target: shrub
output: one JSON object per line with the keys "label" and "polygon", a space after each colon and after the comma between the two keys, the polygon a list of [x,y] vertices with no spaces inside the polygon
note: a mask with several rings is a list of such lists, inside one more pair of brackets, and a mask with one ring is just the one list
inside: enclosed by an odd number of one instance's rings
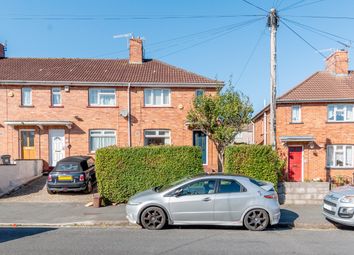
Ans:
{"label": "shrub", "polygon": [[159,146],[143,147],[121,148],[113,146],[104,148],[98,150],[96,154],[96,171],[98,183],[98,189],[101,196],[107,201],[121,203],[127,201],[129,197],[141,191],[157,186],[170,183],[187,176],[195,175],[203,172],[201,156],[201,151],[199,147],[187,146]]}
{"label": "shrub", "polygon": [[225,173],[229,173],[245,175],[256,179],[268,181],[273,183],[276,188],[281,172],[284,167],[285,162],[281,160],[279,156],[276,152],[272,150],[271,146],[259,145],[236,145],[227,147],[225,154]]}

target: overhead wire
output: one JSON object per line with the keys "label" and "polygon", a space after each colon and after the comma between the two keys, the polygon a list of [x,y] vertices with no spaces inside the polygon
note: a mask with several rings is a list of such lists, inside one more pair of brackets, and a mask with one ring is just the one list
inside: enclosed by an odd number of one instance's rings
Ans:
{"label": "overhead wire", "polygon": [[306,1],[307,0],[301,0],[299,1],[298,1],[294,3],[284,7],[283,9],[279,9],[279,12],[285,10],[289,9],[290,8],[300,4]]}
{"label": "overhead wire", "polygon": [[280,19],[280,22],[283,24],[291,31],[307,44],[309,46],[324,58],[325,58],[327,57],[314,46],[304,38],[297,32],[292,28],[285,22]]}
{"label": "overhead wire", "polygon": [[245,0],[241,0],[245,3],[247,3],[247,4],[252,6],[267,13],[268,13],[268,11],[261,7],[254,4],[249,1]]}
{"label": "overhead wire", "polygon": [[308,15],[286,15],[282,17],[289,17],[304,18],[321,19],[330,19],[347,20],[354,20],[354,17],[346,16],[324,16]]}
{"label": "overhead wire", "polygon": [[313,1],[311,2],[305,3],[301,5],[293,6],[295,7],[285,9],[285,8],[281,10],[278,11],[286,11],[298,8],[307,6],[312,5],[316,3],[322,2],[326,0],[315,0],[317,1]]}
{"label": "overhead wire", "polygon": [[225,32],[219,34],[215,36],[199,42],[188,46],[174,51],[164,55],[157,57],[160,58],[160,59],[174,54],[182,51],[188,49],[195,47],[199,45],[216,39],[226,35],[236,30],[238,30],[263,19],[264,18],[259,18],[244,24]]}

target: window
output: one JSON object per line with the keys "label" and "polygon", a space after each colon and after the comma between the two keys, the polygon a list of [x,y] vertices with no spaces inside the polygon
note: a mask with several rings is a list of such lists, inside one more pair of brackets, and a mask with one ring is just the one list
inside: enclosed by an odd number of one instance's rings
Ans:
{"label": "window", "polygon": [[171,144],[170,131],[168,130],[145,130],[144,133],[144,145],[166,145]]}
{"label": "window", "polygon": [[90,152],[94,152],[98,149],[116,144],[116,132],[113,130],[90,130]]}
{"label": "window", "polygon": [[197,97],[205,95],[204,94],[204,90],[200,89],[198,89],[197,91],[196,89],[195,96]]}
{"label": "window", "polygon": [[329,167],[333,167],[344,168],[353,167],[353,146],[351,145],[328,145],[327,148],[327,166]]}
{"label": "window", "polygon": [[60,106],[62,105],[61,92],[61,88],[52,88],[52,106]]}
{"label": "window", "polygon": [[301,121],[301,106],[299,105],[295,105],[293,106],[292,107],[292,115],[291,122],[294,123],[300,123]]}
{"label": "window", "polygon": [[240,132],[236,134],[235,138],[240,139],[242,139],[243,135],[243,134],[244,133]]}
{"label": "window", "polygon": [[197,181],[187,185],[182,188],[183,189],[181,193],[181,195],[196,195],[211,194],[215,193],[216,180],[203,180],[201,181]]}
{"label": "window", "polygon": [[241,192],[242,190],[241,185],[235,181],[231,180],[220,180],[219,186],[218,189],[218,193],[230,193]]}
{"label": "window", "polygon": [[170,106],[170,89],[145,89],[144,92],[144,102],[145,106]]}
{"label": "window", "polygon": [[27,87],[23,88],[22,87],[22,92],[21,105],[24,106],[32,106],[32,89]]}
{"label": "window", "polygon": [[354,121],[353,108],[354,105],[349,105],[351,104],[346,105],[342,104],[344,105],[329,105],[328,108],[328,121],[337,122]]}
{"label": "window", "polygon": [[93,89],[89,89],[89,105],[92,106],[115,106],[116,104],[116,93],[115,89],[101,89],[91,88]]}

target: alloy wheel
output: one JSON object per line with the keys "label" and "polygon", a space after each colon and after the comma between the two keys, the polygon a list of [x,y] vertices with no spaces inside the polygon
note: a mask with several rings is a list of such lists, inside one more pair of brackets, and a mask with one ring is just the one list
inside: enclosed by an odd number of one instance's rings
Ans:
{"label": "alloy wheel", "polygon": [[252,231],[261,231],[265,229],[268,226],[269,222],[269,218],[268,214],[265,210],[261,209],[253,209],[247,213],[244,219],[244,224],[246,228]]}
{"label": "alloy wheel", "polygon": [[166,222],[166,216],[164,212],[161,208],[157,207],[150,207],[146,209],[145,209],[141,215],[141,223],[143,227],[149,230],[159,230],[163,228]]}

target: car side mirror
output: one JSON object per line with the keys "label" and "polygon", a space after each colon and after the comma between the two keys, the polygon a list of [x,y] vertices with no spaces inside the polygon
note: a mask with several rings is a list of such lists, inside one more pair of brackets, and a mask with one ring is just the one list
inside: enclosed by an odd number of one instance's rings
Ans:
{"label": "car side mirror", "polygon": [[175,189],[174,196],[177,197],[178,197],[182,195],[183,193],[183,189],[181,188],[176,190]]}

